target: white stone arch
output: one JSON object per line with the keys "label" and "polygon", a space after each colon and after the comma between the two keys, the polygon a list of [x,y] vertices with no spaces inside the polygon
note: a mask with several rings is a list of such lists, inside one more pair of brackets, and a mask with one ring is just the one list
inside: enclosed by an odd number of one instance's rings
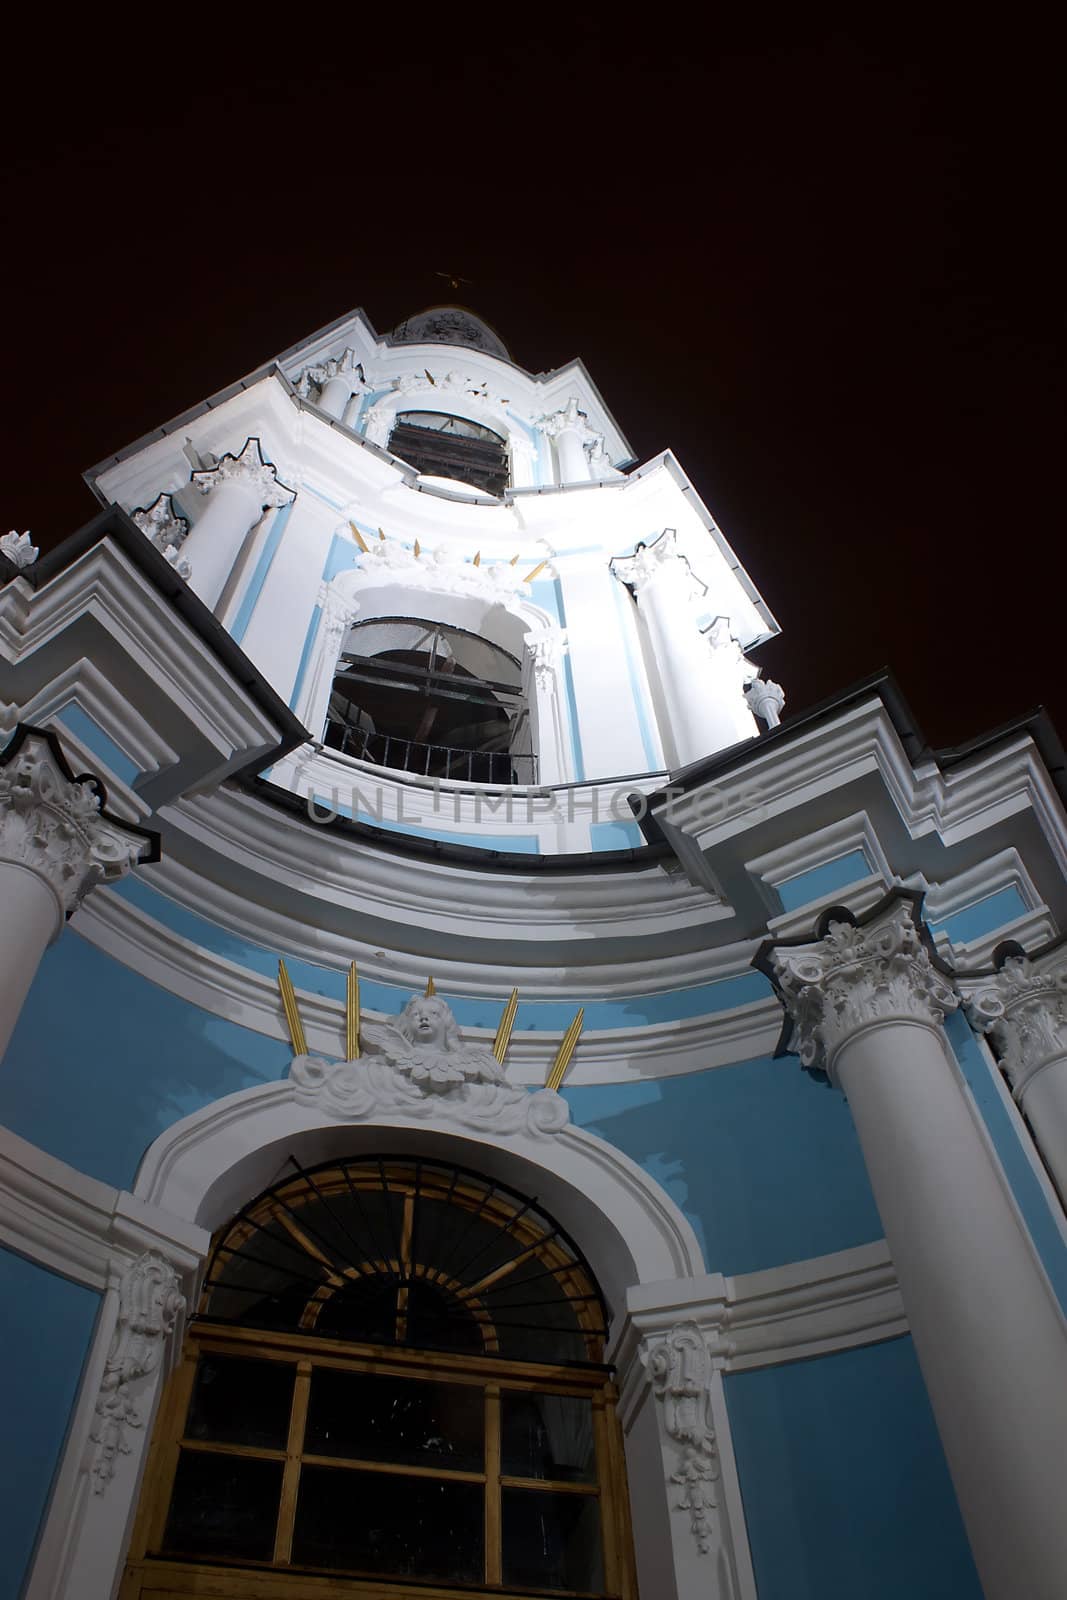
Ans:
{"label": "white stone arch", "polygon": [[[614,1343],[624,1326],[631,1290],[650,1303],[673,1305],[686,1284],[706,1282],[700,1245],[689,1221],[656,1181],[608,1142],[570,1125],[551,1135],[460,1132],[439,1112],[434,1120],[388,1115],[353,1123],[297,1100],[289,1080],[249,1088],[214,1102],[172,1125],[149,1146],[124,1209],[131,1217],[149,1219],[165,1262],[168,1238],[182,1239],[187,1264],[193,1239],[205,1250],[212,1233],[284,1173],[290,1153],[303,1164],[373,1152],[453,1161],[533,1196],[568,1231],[588,1260],[608,1300]],[[140,1494],[158,1403],[183,1330],[176,1327],[162,1360],[130,1381],[135,1420],[126,1425],[104,1492],[94,1492],[91,1474],[97,1394],[118,1321],[121,1296],[117,1287],[105,1296],[64,1456],[25,1600],[111,1600],[121,1576]],[[655,1407],[646,1405],[626,1444],[641,1568],[656,1575],[655,1600],[737,1600],[729,1591],[706,1591],[706,1564],[693,1565],[687,1516],[671,1515],[669,1472],[673,1444],[659,1433]],[[640,1353],[627,1346],[626,1361],[638,1383],[647,1388]],[[199,1284],[187,1279],[182,1286],[192,1308]]]}
{"label": "white stone arch", "polygon": [[556,621],[523,592],[518,572],[508,564],[491,564],[483,567],[448,559],[448,546],[416,558],[408,548],[390,541],[371,551],[360,564],[323,584],[319,597],[320,620],[295,712],[315,738],[321,738],[332,684],[344,638],[352,623],[386,616],[407,615],[458,626],[498,644],[521,660],[523,689],[530,714],[539,786],[566,783],[575,779],[563,661],[567,639]]}
{"label": "white stone arch", "polygon": [[289,1079],[241,1091],[215,1102],[170,1127],[147,1149],[134,1188],[135,1197],[169,1215],[213,1232],[280,1175],[291,1153],[303,1164],[380,1150],[439,1158],[475,1169],[526,1193],[536,1193],[547,1211],[570,1233],[597,1275],[614,1315],[622,1311],[628,1290],[637,1285],[696,1277],[706,1272],[700,1245],[690,1222],[657,1182],[614,1146],[570,1123],[554,1135],[461,1131],[439,1114],[434,1120],[392,1114],[355,1122],[331,1116],[318,1105],[298,1102]]}

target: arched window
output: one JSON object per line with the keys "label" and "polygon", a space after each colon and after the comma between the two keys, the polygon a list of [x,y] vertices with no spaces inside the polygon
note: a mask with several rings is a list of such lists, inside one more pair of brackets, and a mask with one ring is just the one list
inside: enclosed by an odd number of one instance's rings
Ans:
{"label": "arched window", "polygon": [[527,703],[523,692],[521,662],[507,650],[461,628],[409,617],[384,617],[353,625],[345,638],[331,692],[324,736],[325,745],[377,765],[433,777],[492,784],[533,783],[537,778]]}
{"label": "arched window", "polygon": [[225,1597],[387,1597],[508,1594],[632,1597],[634,1592],[624,1508],[623,1472],[610,1371],[602,1364],[606,1314],[597,1284],[575,1245],[534,1201],[454,1166],[385,1156],[301,1168],[250,1204],[216,1240],[197,1316],[161,1408],[122,1599],[165,1600],[190,1592]]}
{"label": "arched window", "polygon": [[494,496],[500,496],[508,484],[508,457],[506,440],[488,427],[455,415],[425,411],[398,413],[387,443],[391,452],[417,469],[419,473],[444,478],[472,486]]}

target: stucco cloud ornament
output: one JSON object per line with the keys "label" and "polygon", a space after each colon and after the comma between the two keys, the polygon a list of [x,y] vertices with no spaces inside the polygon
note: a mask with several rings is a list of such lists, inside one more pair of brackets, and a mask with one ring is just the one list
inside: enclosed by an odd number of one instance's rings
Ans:
{"label": "stucco cloud ornament", "polygon": [[530,1091],[509,1086],[504,1071],[488,1048],[464,1040],[448,1004],[437,995],[412,997],[395,1023],[364,1024],[361,1035],[365,1050],[358,1060],[334,1061],[305,1054],[294,1056],[289,1075],[297,1100],[317,1105],[342,1119],[359,1120],[393,1112],[413,1117],[449,1120],[472,1129],[500,1134],[523,1133],[546,1135],[558,1132],[569,1121],[569,1107],[560,1095],[549,1089]]}

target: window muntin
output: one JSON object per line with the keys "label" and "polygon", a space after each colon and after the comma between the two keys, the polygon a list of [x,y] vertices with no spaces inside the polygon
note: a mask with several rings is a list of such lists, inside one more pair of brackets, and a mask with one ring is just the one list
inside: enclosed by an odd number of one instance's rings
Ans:
{"label": "window muntin", "polygon": [[[211,1568],[212,1593],[242,1595],[240,1571],[325,1585],[323,1595],[414,1596],[408,1584],[448,1584],[450,1593],[633,1595],[620,1497],[621,1470],[610,1373],[601,1365],[605,1312],[595,1283],[574,1244],[533,1202],[458,1168],[383,1157],[301,1170],[247,1207],[216,1241],[201,1303],[161,1416],[149,1477],[159,1479],[142,1515],[124,1599],[165,1588],[176,1562]],[[478,1313],[417,1326],[403,1293],[426,1283],[480,1305]],[[323,1328],[323,1309],[349,1286],[378,1287],[379,1307],[365,1294],[332,1331]],[[467,1349],[453,1335],[457,1326],[477,1335]],[[439,1343],[429,1350],[418,1342],[428,1327]],[[389,1336],[376,1346],[366,1334],[384,1328]],[[514,1279],[518,1292],[489,1304]],[[507,1353],[517,1338],[524,1357]]]}

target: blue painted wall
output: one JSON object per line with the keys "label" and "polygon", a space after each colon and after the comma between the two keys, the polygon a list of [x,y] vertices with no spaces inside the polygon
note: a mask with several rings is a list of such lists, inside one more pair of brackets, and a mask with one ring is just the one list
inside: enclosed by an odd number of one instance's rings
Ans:
{"label": "blue painted wall", "polygon": [[849,1111],[842,1096],[806,1076],[794,1058],[775,1061],[761,1059],[699,1073],[638,1083],[563,1088],[576,1122],[620,1148],[659,1181],[686,1214],[703,1242],[708,1269],[735,1275],[875,1241],[884,1235]]}
{"label": "blue painted wall", "polygon": [[872,869],[864,851],[858,849],[778,884],[778,893],[785,911],[793,910],[869,876]]}
{"label": "blue painted wall", "polygon": [[903,1338],[814,1360],[726,1376],[724,1384],[760,1600],[983,1600],[981,1590],[911,1340]]}
{"label": "blue painted wall", "polygon": [[291,1054],[283,1043],[202,1011],[127,969],[69,931],[47,952],[5,1056],[0,1074],[0,1122],[80,1170],[121,1188],[130,1186],[144,1150],[161,1131],[190,1112],[228,1093],[283,1076]]}
{"label": "blue painted wall", "polygon": [[0,1248],[0,1301],[4,1309],[0,1330],[0,1370],[3,1374],[2,1410],[6,1442],[0,1474],[0,1600],[17,1600],[32,1552],[65,1437],[100,1299],[98,1295]]}

